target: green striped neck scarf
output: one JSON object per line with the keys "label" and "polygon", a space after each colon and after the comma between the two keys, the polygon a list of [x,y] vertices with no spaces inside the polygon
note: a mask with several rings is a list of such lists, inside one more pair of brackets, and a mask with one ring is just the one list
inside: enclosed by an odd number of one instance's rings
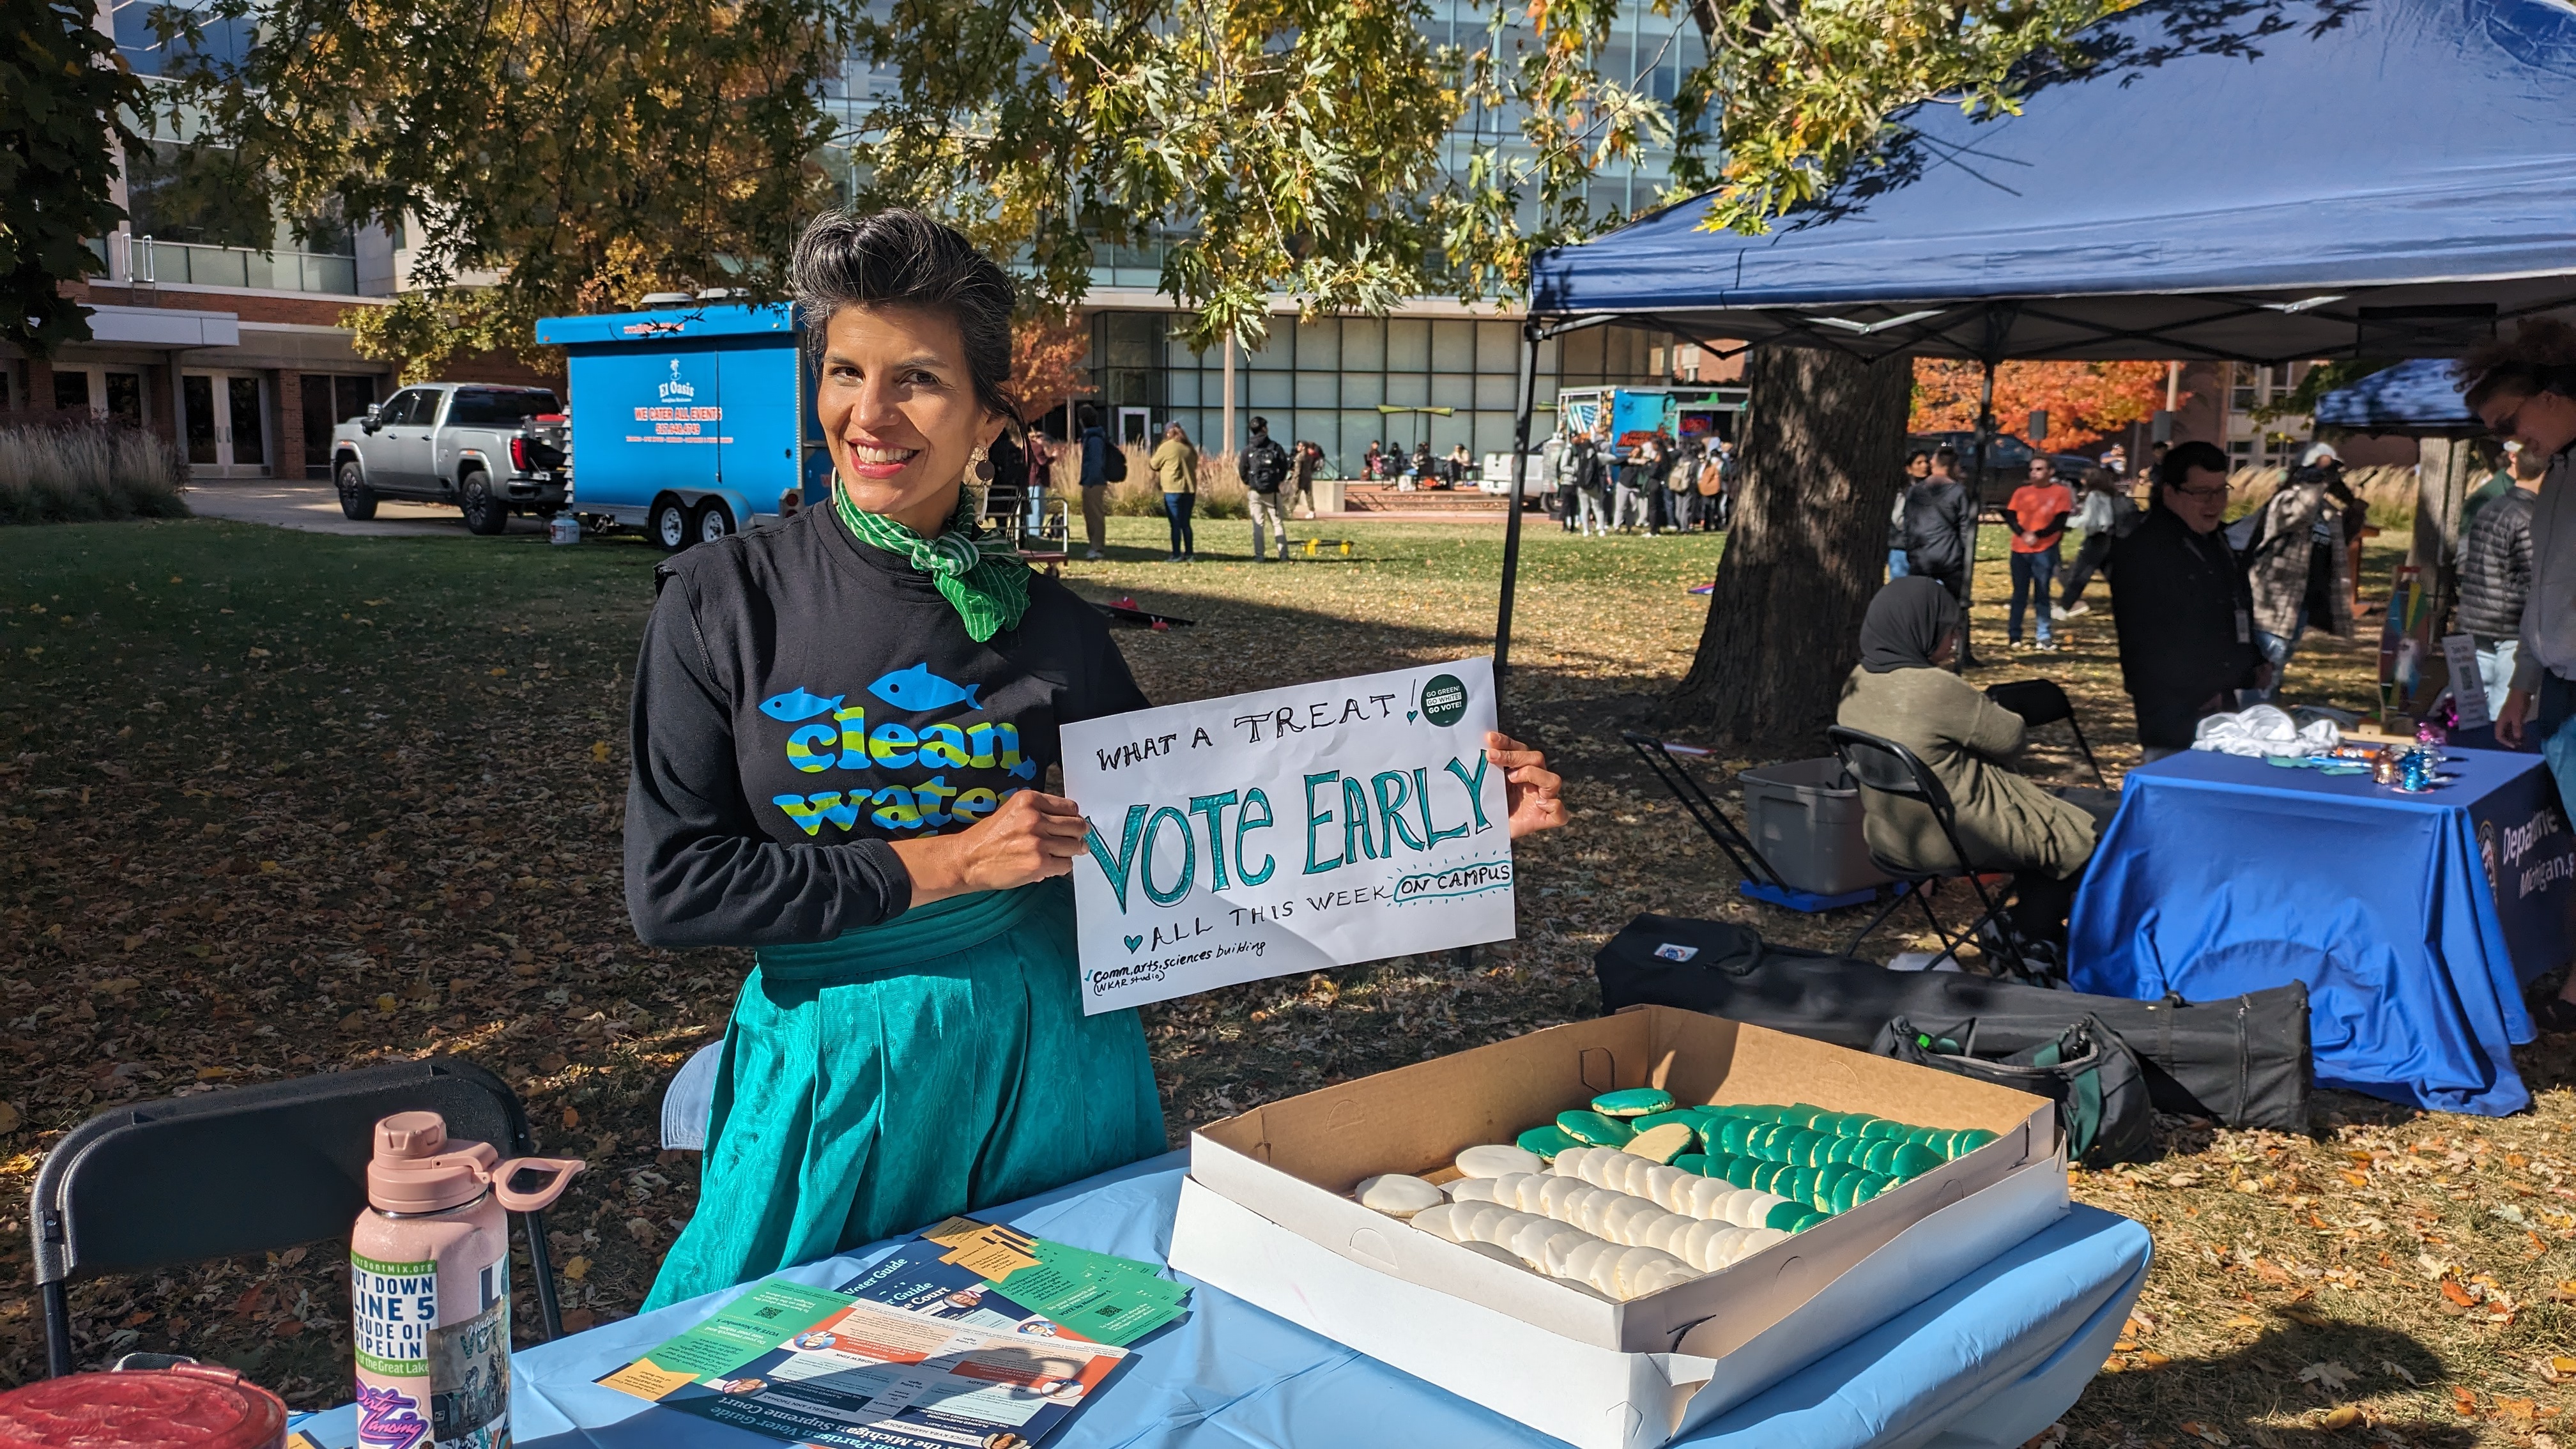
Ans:
{"label": "green striped neck scarf", "polygon": [[836,478],[832,497],[840,520],[859,541],[905,558],[915,570],[930,574],[937,589],[956,610],[972,640],[985,643],[997,632],[1017,627],[1029,604],[1029,569],[1004,538],[994,534],[978,541],[973,532],[977,521],[973,490],[961,485],[957,510],[945,531],[930,539],[890,517],[858,508]]}

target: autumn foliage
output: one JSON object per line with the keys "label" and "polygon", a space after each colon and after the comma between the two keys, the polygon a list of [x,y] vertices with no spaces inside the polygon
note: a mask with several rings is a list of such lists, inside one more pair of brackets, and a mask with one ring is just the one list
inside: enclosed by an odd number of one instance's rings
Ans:
{"label": "autumn foliage", "polygon": [[[2046,446],[2058,450],[2079,447],[2146,419],[2163,406],[2168,365],[2154,361],[2021,361],[2001,363],[1996,378],[1994,409],[2001,430],[2023,433],[2030,412],[2045,409],[2049,420]],[[1968,360],[1916,359],[1909,431],[1923,432],[1974,428],[1982,377],[1981,365]]]}
{"label": "autumn foliage", "polygon": [[1091,334],[1086,322],[1069,314],[1057,317],[1042,316],[1021,321],[1014,327],[1012,376],[1004,389],[1023,418],[1037,424],[1069,399],[1085,397],[1092,393],[1087,364]]}

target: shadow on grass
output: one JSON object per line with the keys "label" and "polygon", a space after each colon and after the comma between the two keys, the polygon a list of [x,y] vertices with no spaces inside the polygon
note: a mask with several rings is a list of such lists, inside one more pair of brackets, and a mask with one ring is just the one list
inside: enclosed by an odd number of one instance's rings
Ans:
{"label": "shadow on grass", "polygon": [[2334,1410],[2385,1396],[2440,1390],[2449,1378],[2435,1354],[2408,1333],[2331,1319],[2317,1328],[2279,1317],[2253,1342],[2211,1357],[2175,1359],[2157,1368],[2139,1367],[2136,1355],[2117,1354],[2131,1366],[2097,1376],[2065,1419],[2068,1445],[2234,1444],[2286,1449],[2380,1441],[2411,1444],[2424,1449],[2466,1449],[2480,1440],[2478,1426],[2454,1416],[2434,1417],[2412,1401],[2332,1428],[2324,1421]]}

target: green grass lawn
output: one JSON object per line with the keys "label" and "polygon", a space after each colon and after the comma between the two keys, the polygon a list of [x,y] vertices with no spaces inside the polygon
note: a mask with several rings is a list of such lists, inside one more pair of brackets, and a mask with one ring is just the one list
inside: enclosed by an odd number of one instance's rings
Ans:
{"label": "green grass lawn", "polygon": [[[0,1271],[25,1284],[23,1191],[59,1133],[113,1104],[431,1053],[459,1053],[504,1074],[528,1100],[547,1147],[593,1161],[551,1220],[575,1324],[631,1314],[694,1195],[695,1157],[656,1151],[659,1096],[683,1058],[720,1031],[748,953],[644,949],[628,927],[619,883],[628,675],[660,554],[630,539],[555,550],[534,539],[345,538],[204,521],[15,529],[0,614],[0,1051]],[[2551,1358],[2570,1351],[2576,1281],[2576,1101],[2563,1042],[2519,1054],[2540,1106],[2514,1121],[2436,1118],[2330,1096],[2312,1139],[2166,1125],[2173,1155],[2141,1171],[2083,1175],[2078,1196],[2149,1222],[2159,1258],[2129,1344],[2068,1419],[2076,1444],[2539,1444],[2566,1403]],[[1212,992],[1144,1013],[1173,1134],[1244,1106],[1596,1012],[1590,954],[1638,911],[1734,918],[1786,942],[1838,945],[1857,922],[1757,907],[1619,744],[1616,729],[1688,668],[1722,541],[1714,537],[1574,540],[1533,518],[1525,536],[1512,719],[1566,770],[1575,823],[1520,849],[1520,938],[1462,960],[1421,956]],[[1066,568],[1075,590],[1195,619],[1191,627],[1117,634],[1148,694],[1168,702],[1488,651],[1502,532],[1489,524],[1298,523],[1293,534],[1355,539],[1355,556],[1254,564],[1244,521],[1202,523],[1199,564],[1166,565],[1160,520],[1114,519],[1114,558]],[[182,1348],[242,1367],[304,1406],[347,1398],[346,1284],[327,1243],[305,1252],[96,1283],[74,1293],[84,1363],[123,1349]],[[2102,588],[2060,655],[2004,655],[2000,558],[1979,566],[1979,682],[2043,673],[2065,682],[2114,777],[2135,755]],[[2367,704],[2374,643],[2318,640],[2292,669],[2294,697]],[[31,1294],[0,1291],[0,1383],[28,1379],[42,1364]],[[2321,1414],[2346,1402],[2367,1408],[2372,1429],[2327,1429]],[[2043,771],[2077,768],[2061,741],[2039,753]]]}

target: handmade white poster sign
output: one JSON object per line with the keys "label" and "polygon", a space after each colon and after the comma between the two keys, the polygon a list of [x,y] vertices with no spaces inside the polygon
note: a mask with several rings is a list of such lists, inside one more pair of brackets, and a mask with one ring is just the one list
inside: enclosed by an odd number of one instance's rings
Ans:
{"label": "handmade white poster sign", "polygon": [[1472,659],[1152,709],[1065,726],[1062,732],[1064,785],[1092,826],[1074,869],[1085,1013],[1128,1007],[1251,980],[1510,938],[1514,931],[1513,873],[1502,770],[1487,763],[1482,740],[1496,718],[1491,660]]}

